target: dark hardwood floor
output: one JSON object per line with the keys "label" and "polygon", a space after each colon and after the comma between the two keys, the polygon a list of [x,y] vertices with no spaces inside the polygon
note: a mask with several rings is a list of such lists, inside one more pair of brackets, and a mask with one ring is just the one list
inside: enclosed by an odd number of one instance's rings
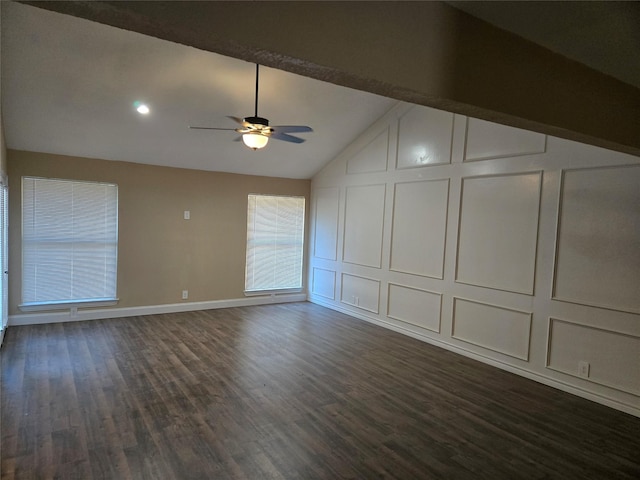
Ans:
{"label": "dark hardwood floor", "polygon": [[2,479],[407,479],[640,479],[640,419],[315,305],[301,303],[9,328],[2,351],[1,407]]}

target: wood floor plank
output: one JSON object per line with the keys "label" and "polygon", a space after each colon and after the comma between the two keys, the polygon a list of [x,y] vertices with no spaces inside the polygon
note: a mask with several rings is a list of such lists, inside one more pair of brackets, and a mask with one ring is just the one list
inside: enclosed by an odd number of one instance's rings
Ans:
{"label": "wood floor plank", "polygon": [[221,480],[286,479],[582,479],[640,479],[640,419],[315,305],[300,303],[9,328],[1,353],[1,479],[212,479]]}

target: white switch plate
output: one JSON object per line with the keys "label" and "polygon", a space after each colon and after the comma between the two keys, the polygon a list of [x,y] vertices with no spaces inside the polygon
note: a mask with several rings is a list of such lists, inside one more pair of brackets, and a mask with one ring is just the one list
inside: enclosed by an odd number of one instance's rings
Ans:
{"label": "white switch plate", "polygon": [[589,377],[590,369],[590,365],[588,362],[584,361],[580,361],[578,364],[578,372],[579,376],[587,378]]}
{"label": "white switch plate", "polygon": [[189,210],[185,210],[184,213],[184,218],[185,220],[189,220],[190,218],[190,212]]}
{"label": "white switch plate", "polygon": [[182,293],[182,299],[188,299],[188,290],[183,290]]}

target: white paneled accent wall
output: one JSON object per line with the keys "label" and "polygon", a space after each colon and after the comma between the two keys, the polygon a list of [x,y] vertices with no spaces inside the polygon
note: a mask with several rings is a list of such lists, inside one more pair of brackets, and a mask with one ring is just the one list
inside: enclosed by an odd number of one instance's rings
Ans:
{"label": "white paneled accent wall", "polygon": [[390,263],[390,270],[442,279],[444,268],[444,252],[446,233],[449,179],[417,182],[396,183],[395,188],[392,222],[392,235]]}
{"label": "white paneled accent wall", "polygon": [[388,150],[389,133],[387,129],[378,134],[370,143],[365,146],[356,154],[349,159],[347,166],[347,174],[356,174],[376,172],[383,172],[387,170]]}
{"label": "white paneled accent wall", "polygon": [[415,288],[389,283],[387,317],[411,324],[439,333],[440,329],[441,308],[442,294],[431,292]]}
{"label": "white paneled accent wall", "polygon": [[309,300],[541,382],[640,416],[640,158],[419,106],[398,104],[312,179],[311,246],[309,270]]}
{"label": "white paneled accent wall", "polygon": [[[640,193],[640,165],[630,167],[592,168],[564,171],[562,179],[558,243],[555,284],[555,297],[561,300],[640,313]],[[637,366],[640,370],[640,358]]]}
{"label": "white paneled accent wall", "polygon": [[494,176],[490,175],[462,179],[461,209],[459,223],[456,281],[463,283],[526,294],[533,294],[538,224],[541,177],[539,172],[530,173]]}
{"label": "white paneled accent wall", "polygon": [[399,119],[398,142],[396,164],[398,169],[414,168],[429,165],[447,164],[451,162],[451,148],[454,114],[434,109],[409,109]]}
{"label": "white paneled accent wall", "polygon": [[465,161],[472,161],[544,153],[546,145],[546,137],[537,133],[496,124],[478,119],[468,118],[466,134]]}
{"label": "white paneled accent wall", "polygon": [[452,337],[484,348],[496,352],[524,360],[528,360],[531,323],[531,312],[519,311],[499,306],[491,305],[459,298],[454,298],[454,305]]}
{"label": "white paneled accent wall", "polygon": [[312,274],[311,290],[315,295],[319,295],[328,299],[335,300],[335,295],[336,275],[335,271],[327,270],[322,268],[314,267]]}
{"label": "white paneled accent wall", "polygon": [[338,234],[339,198],[339,189],[335,187],[317,189],[313,201],[315,204],[314,213],[315,211],[314,223],[318,227],[315,229],[314,244],[314,257],[329,260],[336,260],[337,256]]}
{"label": "white paneled accent wall", "polygon": [[383,226],[385,197],[385,184],[380,185],[351,186],[346,188],[346,198],[343,261],[359,265],[379,268],[381,267]]}
{"label": "white paneled accent wall", "polygon": [[342,274],[342,286],[341,301],[348,305],[374,313],[378,313],[379,307],[380,281],[349,274]]}

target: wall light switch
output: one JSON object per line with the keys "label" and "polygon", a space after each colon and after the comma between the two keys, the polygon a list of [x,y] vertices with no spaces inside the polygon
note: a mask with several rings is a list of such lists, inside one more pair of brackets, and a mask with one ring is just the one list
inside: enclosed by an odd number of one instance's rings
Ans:
{"label": "wall light switch", "polygon": [[185,210],[184,213],[184,218],[185,220],[189,220],[190,218],[190,212],[189,210]]}
{"label": "wall light switch", "polygon": [[587,378],[589,377],[590,369],[590,365],[588,362],[584,361],[580,361],[578,364],[578,372],[579,376]]}

